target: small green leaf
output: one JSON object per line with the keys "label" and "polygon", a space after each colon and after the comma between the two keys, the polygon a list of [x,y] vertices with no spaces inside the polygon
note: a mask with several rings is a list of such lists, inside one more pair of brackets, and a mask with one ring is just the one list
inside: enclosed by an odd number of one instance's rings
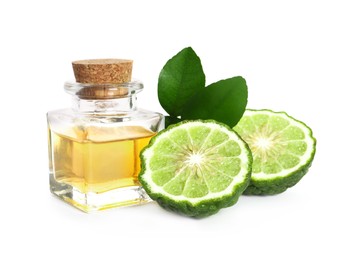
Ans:
{"label": "small green leaf", "polygon": [[160,104],[169,115],[175,117],[181,115],[184,106],[193,95],[205,87],[205,75],[203,71],[200,59],[191,47],[185,48],[167,62],[160,73],[158,83],[158,96]]}
{"label": "small green leaf", "polygon": [[183,120],[181,120],[181,119],[177,117],[165,116],[165,127],[166,129],[169,125],[178,123]]}
{"label": "small green leaf", "polygon": [[183,110],[181,119],[185,120],[200,119],[212,119],[226,124],[232,127],[238,123],[244,112],[247,104],[247,87],[245,79],[239,76],[223,80],[222,80],[212,84],[201,90],[188,101]]}

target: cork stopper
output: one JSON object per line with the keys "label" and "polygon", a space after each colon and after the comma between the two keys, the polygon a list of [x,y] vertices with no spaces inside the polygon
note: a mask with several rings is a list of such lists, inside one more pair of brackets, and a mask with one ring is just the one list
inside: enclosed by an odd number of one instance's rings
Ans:
{"label": "cork stopper", "polygon": [[133,60],[115,59],[95,59],[93,60],[84,60],[76,61],[72,62],[74,72],[75,76],[77,82],[82,83],[95,83],[99,84],[110,83],[123,83],[131,81]]}
{"label": "cork stopper", "polygon": [[126,83],[131,81],[133,60],[117,59],[94,59],[92,60],[81,60],[72,62],[75,78],[78,83],[91,84],[91,86],[85,87],[77,94],[82,98],[89,99],[101,99],[118,97],[128,95],[128,88],[116,85],[119,84]]}

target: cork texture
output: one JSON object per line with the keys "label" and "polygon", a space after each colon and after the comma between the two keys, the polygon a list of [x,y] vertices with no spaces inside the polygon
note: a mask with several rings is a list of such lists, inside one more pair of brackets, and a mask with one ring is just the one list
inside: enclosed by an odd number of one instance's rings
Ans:
{"label": "cork texture", "polygon": [[132,60],[116,59],[95,59],[93,60],[81,60],[72,62],[75,77],[77,82],[82,83],[92,83],[96,84],[115,83],[113,84],[123,83],[131,81],[132,75],[132,68],[133,62]]}

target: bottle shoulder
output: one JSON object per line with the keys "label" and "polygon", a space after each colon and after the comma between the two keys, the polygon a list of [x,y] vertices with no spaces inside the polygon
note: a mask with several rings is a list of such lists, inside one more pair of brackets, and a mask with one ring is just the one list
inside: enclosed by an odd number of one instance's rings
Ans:
{"label": "bottle shoulder", "polygon": [[53,120],[65,121],[65,120],[69,121],[75,118],[86,119],[87,121],[91,120],[91,122],[95,122],[101,119],[104,123],[108,121],[113,122],[133,121],[138,120],[153,118],[163,118],[163,115],[161,113],[147,110],[143,109],[139,109],[135,111],[128,112],[124,112],[106,113],[107,114],[99,113],[82,113],[78,111],[71,108],[66,108],[62,109],[54,110],[47,112],[47,117],[48,121]]}
{"label": "bottle shoulder", "polygon": [[69,129],[76,128],[82,129],[93,128],[116,128],[134,126],[140,127],[156,133],[164,127],[163,116],[161,113],[150,111],[143,109],[139,109],[135,111],[124,113],[106,114],[98,113],[82,113],[71,108],[64,108],[66,109],[61,109],[50,111],[47,114],[48,125],[49,129],[57,133],[64,133],[69,132]]}

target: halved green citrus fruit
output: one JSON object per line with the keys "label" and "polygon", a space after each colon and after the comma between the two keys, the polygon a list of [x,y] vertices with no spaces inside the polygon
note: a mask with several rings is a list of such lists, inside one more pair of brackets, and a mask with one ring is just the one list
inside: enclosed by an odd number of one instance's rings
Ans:
{"label": "halved green citrus fruit", "polygon": [[244,194],[264,195],[268,195],[280,193],[293,186],[306,174],[313,160],[316,149],[316,140],[313,136],[311,129],[302,122],[295,119],[283,112],[275,112],[268,110],[246,110],[240,122],[233,128],[248,144],[252,152],[253,158],[253,165],[251,181],[249,187],[245,190]]}
{"label": "halved green citrus fruit", "polygon": [[151,140],[149,144],[141,153],[142,168],[139,179],[149,196],[163,207],[169,210],[193,217],[204,217],[214,214],[222,208],[234,205],[249,183],[252,165],[252,155],[246,143],[229,127],[214,121],[186,121],[173,125],[162,131]]}

